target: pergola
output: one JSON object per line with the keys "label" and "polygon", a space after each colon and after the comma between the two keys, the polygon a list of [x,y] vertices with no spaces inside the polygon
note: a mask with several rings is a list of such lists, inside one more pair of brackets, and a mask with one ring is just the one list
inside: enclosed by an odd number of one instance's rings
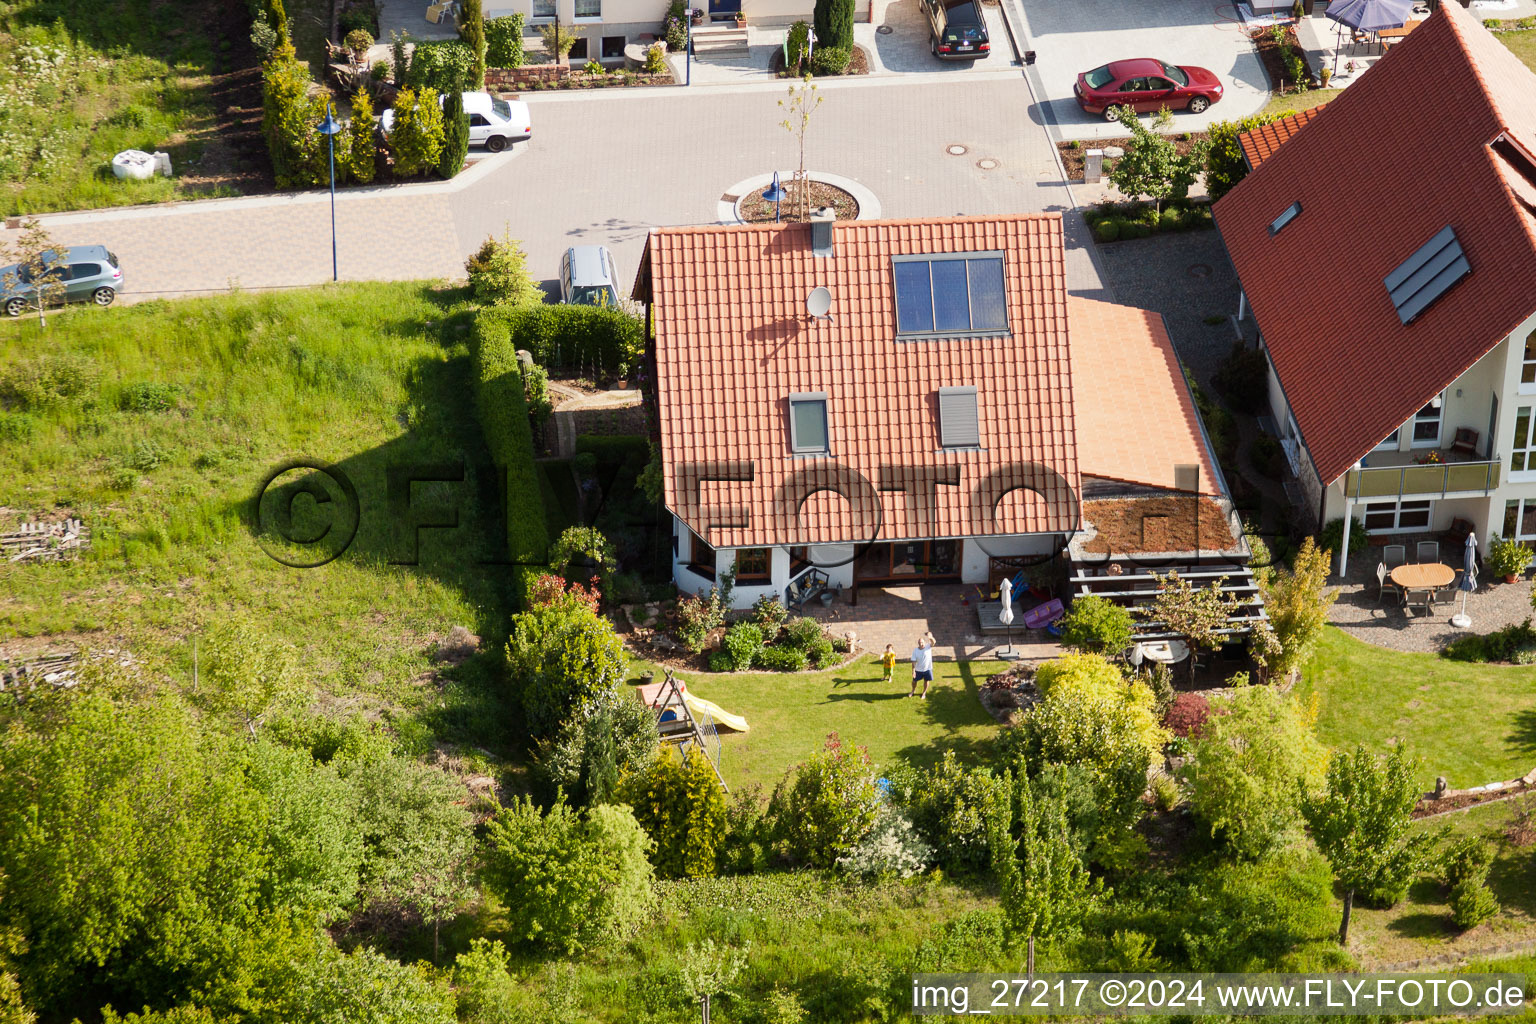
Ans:
{"label": "pergola", "polygon": [[[1155,569],[1132,568],[1115,576],[1074,562],[1069,580],[1069,593],[1073,598],[1091,594],[1108,599],[1133,611],[1152,607],[1161,588],[1157,577],[1174,573],[1197,589],[1203,589],[1219,580],[1222,596],[1235,598],[1235,604],[1228,616],[1226,628],[1216,630],[1218,634],[1237,638],[1250,634],[1257,624],[1268,620],[1257,582],[1248,566],[1173,566]],[[1138,631],[1132,638],[1137,642],[1179,639],[1183,635],[1168,630],[1165,624],[1138,615],[1136,619]]]}

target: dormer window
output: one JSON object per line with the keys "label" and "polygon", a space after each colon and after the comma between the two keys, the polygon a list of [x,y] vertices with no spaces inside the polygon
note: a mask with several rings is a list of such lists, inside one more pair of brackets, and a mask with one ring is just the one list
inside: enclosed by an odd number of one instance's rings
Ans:
{"label": "dormer window", "polygon": [[829,454],[829,435],[827,409],[827,394],[823,392],[793,393],[789,399],[791,449],[794,454],[815,455]]}
{"label": "dormer window", "polygon": [[1302,208],[1300,202],[1298,201],[1293,203],[1271,222],[1269,226],[1269,233],[1272,237],[1277,234],[1300,214]]}
{"label": "dormer window", "polygon": [[941,387],[938,392],[940,439],[941,446],[947,449],[976,448],[980,445],[978,413],[977,390],[975,386]]}
{"label": "dormer window", "polygon": [[1006,335],[1008,323],[1003,255],[1001,251],[968,253],[896,256],[892,258],[898,338],[942,338]]}

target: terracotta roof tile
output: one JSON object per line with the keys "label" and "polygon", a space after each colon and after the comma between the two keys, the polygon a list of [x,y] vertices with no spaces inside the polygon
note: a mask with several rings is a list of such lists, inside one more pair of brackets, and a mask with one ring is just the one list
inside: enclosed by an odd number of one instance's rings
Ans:
{"label": "terracotta roof tile", "polygon": [[1255,169],[1283,143],[1309,122],[1324,108],[1323,104],[1306,110],[1293,112],[1266,125],[1262,125],[1239,136],[1239,142],[1244,157],[1251,169]]}
{"label": "terracotta roof tile", "polygon": [[[654,301],[658,416],[665,459],[665,504],[710,543],[725,547],[1072,531],[1076,526],[1078,479],[1062,229],[1058,214],[913,221],[840,222],[833,226],[835,256],[813,256],[808,225],[675,228],[652,231],[635,293]],[[1003,250],[1010,333],[1000,337],[897,341],[890,257],[897,254],[949,253]],[[937,391],[952,384],[977,387],[981,450],[945,451],[939,445]],[[789,450],[788,395],[826,391],[832,458],[794,457]],[[806,296],[819,285],[832,291],[831,321],[812,321],[805,312]],[[1044,501],[999,500],[1010,488],[1040,487]],[[820,488],[846,495],[819,494],[796,512],[797,497]],[[703,490],[699,478],[722,479]]]}
{"label": "terracotta roof tile", "polygon": [[1216,472],[1199,426],[1198,416],[1161,315],[1131,307],[1075,297],[1068,300],[1072,327],[1073,381],[1080,472],[1084,475],[1172,490],[1183,484],[1175,472],[1177,466],[1199,465],[1199,491],[1206,494],[1220,494]]}
{"label": "terracotta roof tile", "polygon": [[[1445,4],[1214,205],[1217,221],[1319,477],[1330,483],[1511,332],[1536,306],[1536,231],[1513,164],[1491,144],[1505,133],[1528,153],[1536,151],[1536,76],[1458,4]],[[1397,315],[1382,280],[1437,232],[1451,225],[1472,270],[1406,327]],[[1303,212],[1273,237],[1267,225],[1297,200]]]}

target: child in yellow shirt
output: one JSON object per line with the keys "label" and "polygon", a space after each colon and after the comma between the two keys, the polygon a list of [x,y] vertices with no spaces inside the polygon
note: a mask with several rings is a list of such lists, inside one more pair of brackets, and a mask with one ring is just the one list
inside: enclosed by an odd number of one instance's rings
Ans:
{"label": "child in yellow shirt", "polygon": [[882,680],[887,683],[891,682],[893,677],[893,672],[896,661],[896,656],[892,644],[887,644],[885,651],[881,659],[881,664],[883,668],[883,673]]}

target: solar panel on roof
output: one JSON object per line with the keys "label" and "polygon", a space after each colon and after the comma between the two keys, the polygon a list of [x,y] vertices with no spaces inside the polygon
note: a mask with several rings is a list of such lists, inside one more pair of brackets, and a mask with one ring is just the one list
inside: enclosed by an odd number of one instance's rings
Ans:
{"label": "solar panel on roof", "polygon": [[1402,324],[1408,324],[1459,280],[1470,272],[1470,266],[1452,228],[1447,225],[1383,279]]}

